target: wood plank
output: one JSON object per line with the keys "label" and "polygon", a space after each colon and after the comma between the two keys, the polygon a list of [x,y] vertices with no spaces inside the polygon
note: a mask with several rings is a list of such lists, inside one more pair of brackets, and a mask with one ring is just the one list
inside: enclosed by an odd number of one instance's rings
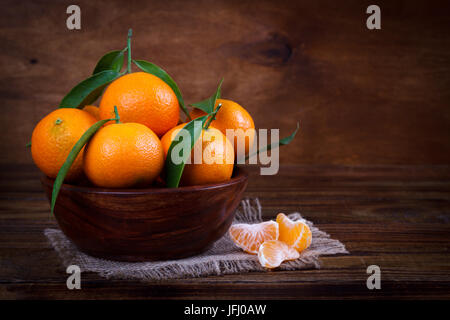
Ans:
{"label": "wood plank", "polygon": [[[67,276],[59,258],[42,233],[45,228],[56,227],[56,222],[49,214],[47,201],[37,180],[41,174],[32,166],[0,165],[1,176],[9,178],[2,181],[4,188],[0,196],[0,298],[85,299],[106,298],[129,299],[133,298],[178,299],[218,298],[223,299],[268,299],[326,299],[330,298],[351,299],[356,298],[373,299],[450,298],[450,261],[449,257],[450,231],[448,220],[450,209],[449,193],[450,171],[448,166],[335,167],[331,166],[282,166],[278,175],[273,177],[259,177],[257,168],[248,168],[251,176],[246,196],[260,196],[265,218],[272,218],[280,210],[292,211],[297,210],[316,223],[318,227],[344,243],[351,254],[321,257],[321,269],[290,272],[263,272],[144,283],[130,280],[107,280],[94,273],[83,273],[82,290],[73,293],[64,287]],[[382,271],[382,289],[378,292],[367,290],[365,283],[367,278],[366,267],[372,264],[379,265]]]}

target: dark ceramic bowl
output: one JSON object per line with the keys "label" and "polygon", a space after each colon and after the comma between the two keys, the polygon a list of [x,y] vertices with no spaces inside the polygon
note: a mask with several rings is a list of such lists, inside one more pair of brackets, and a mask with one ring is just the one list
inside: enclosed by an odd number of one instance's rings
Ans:
{"label": "dark ceramic bowl", "polygon": [[[114,260],[129,261],[143,261],[176,259],[190,256],[203,252],[225,234],[232,222],[235,211],[240,202],[247,184],[248,176],[242,169],[236,168],[231,179],[227,182],[207,185],[175,188],[117,189],[106,189],[65,184],[62,185],[54,210],[55,217],[61,229],[68,238],[83,251],[93,256]],[[54,180],[44,176],[41,180],[47,195],[50,200]]]}

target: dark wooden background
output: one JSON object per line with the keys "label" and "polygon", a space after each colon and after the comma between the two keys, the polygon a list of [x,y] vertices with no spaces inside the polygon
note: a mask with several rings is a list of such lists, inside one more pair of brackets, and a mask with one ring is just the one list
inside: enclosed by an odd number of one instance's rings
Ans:
{"label": "dark wooden background", "polygon": [[450,3],[446,1],[376,1],[382,12],[382,30],[370,31],[365,26],[367,6],[374,1],[224,1],[119,0],[103,1],[76,1],[82,12],[82,31],[71,31],[66,28],[66,8],[74,1],[30,1],[2,0],[0,14],[0,45],[1,153],[0,164],[31,164],[32,160],[25,146],[36,123],[56,106],[70,88],[90,74],[98,58],[105,52],[125,47],[128,27],[134,28],[133,57],[153,61],[166,69],[180,85],[186,101],[193,102],[211,95],[221,77],[225,78],[223,96],[237,101],[249,110],[258,128],[281,128],[281,135],[290,134],[299,119],[302,130],[294,143],[281,151],[282,164],[329,164],[350,165],[373,164],[450,164]]}

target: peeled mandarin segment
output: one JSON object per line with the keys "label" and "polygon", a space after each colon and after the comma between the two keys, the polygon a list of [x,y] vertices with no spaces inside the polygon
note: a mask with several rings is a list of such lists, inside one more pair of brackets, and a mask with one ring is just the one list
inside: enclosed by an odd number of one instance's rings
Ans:
{"label": "peeled mandarin segment", "polygon": [[298,251],[301,252],[308,248],[311,243],[312,239],[312,234],[310,229],[304,222],[300,221],[293,221],[286,216],[282,213],[278,213],[276,220],[279,225],[279,229],[280,233],[279,240],[284,242],[289,245],[293,247]]}
{"label": "peeled mandarin segment", "polygon": [[260,247],[258,253],[258,259],[261,265],[266,268],[275,268],[279,266],[283,261],[296,259],[299,258],[299,253],[297,250],[283,242],[278,240],[270,240],[263,243]]}
{"label": "peeled mandarin segment", "polygon": [[272,221],[268,221],[257,224],[235,224],[230,227],[229,234],[234,243],[239,247],[248,253],[257,254],[259,249],[260,245],[266,241],[271,240],[277,240],[279,235],[278,223]]}

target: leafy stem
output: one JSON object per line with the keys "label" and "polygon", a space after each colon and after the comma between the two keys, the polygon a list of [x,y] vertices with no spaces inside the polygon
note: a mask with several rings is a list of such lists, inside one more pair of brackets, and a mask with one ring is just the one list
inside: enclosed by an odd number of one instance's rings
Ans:
{"label": "leafy stem", "polygon": [[115,70],[103,70],[93,75],[79,83],[64,97],[60,103],[59,108],[82,108],[86,105],[93,103],[101,94],[106,86],[114,80],[120,76],[119,72]]}
{"label": "leafy stem", "polygon": [[215,105],[217,99],[220,99],[221,95],[221,86],[223,82],[223,78],[222,78],[219,84],[215,93],[210,97],[200,102],[194,103],[190,105],[194,107],[201,110],[208,114],[212,113],[214,111]]}
{"label": "leafy stem", "polygon": [[[261,153],[265,151],[269,151],[276,148],[286,145],[288,145],[294,138],[298,131],[300,127],[299,123],[297,121],[297,125],[296,128],[291,135],[281,139],[278,141],[269,145],[262,147],[255,152],[251,154],[247,154],[244,159],[246,159],[244,161],[248,160],[248,159]],[[241,163],[241,160],[238,160],[237,163]]]}
{"label": "leafy stem", "polygon": [[116,118],[115,122],[116,120],[116,124],[120,124],[121,123],[120,118],[117,107],[118,106],[114,106],[115,120]]}
{"label": "leafy stem", "polygon": [[[190,121],[190,122],[183,126],[183,130],[189,134],[189,139],[185,139],[182,135],[182,131],[178,132],[171,144],[168,151],[165,163],[166,177],[166,183],[169,188],[178,188],[182,174],[187,160],[191,156],[191,151],[202,132],[202,129],[209,115],[205,115]],[[174,163],[172,159],[172,150],[175,148],[188,151],[188,152],[183,151],[182,158],[182,162]]]}
{"label": "leafy stem", "polygon": [[131,45],[132,29],[130,28],[128,32],[127,45],[127,56],[128,60],[127,67],[127,73],[131,73]]}
{"label": "leafy stem", "polygon": [[204,129],[208,129],[212,121],[215,120],[216,115],[219,110],[222,106],[222,105],[220,102],[214,112],[211,113],[209,118],[204,127]]}
{"label": "leafy stem", "polygon": [[[84,146],[86,145],[93,135],[109,121],[118,121],[118,118],[111,118],[98,121],[87,130],[75,144],[71,150],[64,163],[60,169],[54,182],[53,186],[51,202],[51,211],[53,214],[56,201],[57,197],[59,193],[61,187],[66,176],[69,171],[71,166]],[[116,112],[116,117],[118,114]]]}

